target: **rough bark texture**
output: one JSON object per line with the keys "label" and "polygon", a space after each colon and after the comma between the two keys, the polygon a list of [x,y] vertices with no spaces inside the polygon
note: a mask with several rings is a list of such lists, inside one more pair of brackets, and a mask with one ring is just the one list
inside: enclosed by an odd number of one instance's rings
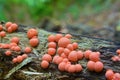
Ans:
{"label": "rough bark texture", "polygon": [[[80,63],[83,67],[83,71],[79,73],[73,73],[61,72],[57,69],[57,65],[51,63],[48,69],[42,69],[40,66],[41,59],[42,55],[46,53],[47,51],[47,37],[51,34],[57,34],[55,33],[54,33],[42,30],[43,29],[39,29],[35,27],[33,27],[37,29],[39,33],[38,37],[40,41],[39,46],[38,46],[35,48],[33,48],[33,51],[30,55],[29,53],[29,57],[21,63],[19,64],[14,64],[11,62],[12,58],[18,55],[23,54],[23,51],[16,53],[17,52],[13,52],[12,56],[10,57],[5,56],[4,53],[7,50],[5,49],[0,49],[0,79],[13,80],[50,80],[104,80],[106,79],[104,75],[105,75],[106,68],[107,69],[112,69],[116,72],[120,72],[120,61],[118,62],[113,62],[111,59],[112,56],[115,55],[116,55],[116,49],[118,49],[120,47],[119,44],[117,44],[111,41],[95,38],[94,38],[83,36],[76,34],[72,34],[73,38],[72,39],[71,38],[72,42],[77,42],[79,45],[79,49],[84,51],[85,50],[90,49],[94,51],[100,51],[101,53],[101,60],[104,64],[104,69],[103,71],[99,73],[93,72],[88,71],[86,67],[86,63],[89,61],[85,59],[79,61],[78,63]],[[8,33],[6,37],[2,39],[1,38],[1,43],[9,43],[11,37],[16,36],[20,37],[20,45],[23,50],[25,46],[30,46],[28,42],[28,39],[26,35],[26,31],[31,27],[29,26],[27,26],[19,25],[19,27],[18,31],[15,32],[10,34]]]}

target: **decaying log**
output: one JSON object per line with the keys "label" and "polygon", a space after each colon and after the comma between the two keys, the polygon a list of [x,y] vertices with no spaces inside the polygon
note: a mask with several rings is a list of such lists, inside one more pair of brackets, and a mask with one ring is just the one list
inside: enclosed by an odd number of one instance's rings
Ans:
{"label": "decaying log", "polygon": [[[105,73],[106,69],[112,69],[116,72],[120,72],[120,61],[118,62],[113,62],[111,59],[112,56],[117,54],[116,53],[115,51],[119,48],[120,48],[120,45],[112,41],[100,39],[98,38],[93,38],[84,36],[77,34],[72,34],[73,38],[71,39],[73,42],[77,42],[79,45],[79,49],[84,51],[85,50],[90,49],[94,51],[100,51],[101,53],[101,57],[100,55],[101,60],[104,64],[104,69],[103,71],[99,73],[93,72],[88,71],[86,67],[86,63],[89,61],[85,59],[79,61],[78,63],[80,63],[83,67],[83,71],[79,73],[73,73],[61,72],[57,69],[57,65],[51,63],[48,69],[42,69],[40,66],[41,59],[42,55],[46,53],[47,51],[47,46],[48,42],[47,41],[47,37],[51,34],[57,34],[55,33],[50,32],[37,28],[38,27],[33,27],[37,29],[39,33],[38,35],[39,41],[40,39],[39,46],[35,48],[33,48],[33,51],[30,55],[29,53],[29,57],[23,61],[24,62],[18,64],[14,64],[11,62],[12,58],[18,55],[23,54],[23,51],[22,51],[19,53],[12,53],[14,54],[10,57],[5,56],[4,53],[7,50],[3,49],[0,49],[0,79],[13,80],[46,80],[50,79],[55,80],[73,80],[77,79],[82,80],[105,80]],[[10,34],[7,34],[7,36],[1,40],[1,43],[8,43],[10,42],[10,38],[14,36],[20,37],[20,45],[23,50],[25,46],[30,46],[28,42],[28,39],[26,35],[27,30],[31,27],[29,26],[19,25],[19,29],[15,32]]]}

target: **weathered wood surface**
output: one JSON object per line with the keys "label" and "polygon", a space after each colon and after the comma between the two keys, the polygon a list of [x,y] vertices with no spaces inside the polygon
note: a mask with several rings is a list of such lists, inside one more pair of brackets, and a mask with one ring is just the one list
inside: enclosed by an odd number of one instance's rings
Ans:
{"label": "weathered wood surface", "polygon": [[[106,68],[107,69],[112,69],[117,72],[120,72],[120,61],[118,62],[113,62],[111,59],[112,56],[115,55],[116,55],[116,49],[120,48],[120,45],[112,41],[96,38],[89,37],[78,35],[80,34],[72,34],[73,38],[71,40],[74,42],[78,42],[79,46],[79,49],[84,51],[85,50],[90,49],[94,51],[100,51],[101,53],[101,60],[104,64],[104,69],[101,73],[91,72],[87,70],[86,66],[87,60],[85,59],[79,61],[79,62],[83,67],[83,71],[79,73],[75,73],[73,74],[65,72],[61,72],[57,69],[57,65],[56,65],[52,63],[51,64],[48,69],[45,69],[45,70],[40,67],[40,64],[42,55],[46,53],[47,51],[47,37],[51,34],[57,34],[51,32],[45,31],[36,27],[33,28],[36,28],[38,30],[39,34],[38,33],[38,37],[40,41],[39,47],[33,48],[33,51],[30,55],[29,53],[29,58],[31,58],[32,59],[28,59],[28,63],[25,64],[26,60],[19,64],[14,64],[11,62],[12,58],[16,56],[17,55],[23,54],[23,51],[22,51],[19,53],[15,53],[11,56],[13,57],[6,57],[4,54],[5,50],[1,49],[0,50],[0,79],[15,80],[49,80],[47,79],[54,80],[73,80],[77,79],[82,80],[105,80],[105,76],[104,76]],[[25,46],[30,46],[28,42],[28,39],[26,35],[27,30],[31,27],[29,26],[27,26],[19,25],[19,29],[15,33],[7,34],[7,35],[3,40],[2,38],[2,42],[7,43],[9,43],[11,37],[16,36],[20,37],[20,44],[19,44],[23,50]],[[25,65],[22,65],[23,64]]]}

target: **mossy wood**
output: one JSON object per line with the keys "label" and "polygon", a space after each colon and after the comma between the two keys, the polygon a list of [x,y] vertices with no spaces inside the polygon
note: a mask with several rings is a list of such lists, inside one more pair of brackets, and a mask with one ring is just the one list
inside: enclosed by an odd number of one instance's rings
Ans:
{"label": "mossy wood", "polygon": [[[112,69],[117,72],[120,72],[120,62],[113,62],[110,58],[114,55],[116,55],[116,49],[120,48],[119,44],[117,44],[111,41],[97,38],[93,38],[79,35],[80,34],[72,34],[72,42],[77,42],[79,45],[79,49],[84,51],[85,50],[90,49],[94,51],[100,51],[101,53],[101,60],[104,64],[104,69],[103,71],[99,73],[87,71],[86,64],[88,60],[84,59],[77,62],[83,66],[83,71],[79,73],[73,73],[61,72],[57,69],[57,65],[51,63],[48,69],[42,69],[40,66],[41,59],[42,55],[46,53],[47,51],[47,43],[48,45],[47,37],[51,34],[57,34],[55,33],[49,32],[38,28],[36,27],[32,27],[37,29],[39,33],[38,35],[39,41],[39,46],[38,46],[35,48],[33,48],[33,51],[30,55],[29,53],[29,57],[23,61],[24,62],[18,64],[14,64],[11,62],[12,58],[16,56],[17,55],[23,54],[23,51],[22,51],[19,53],[13,52],[13,55],[9,57],[5,56],[4,53],[7,50],[5,49],[0,49],[0,79],[13,80],[45,80],[51,79],[56,80],[65,80],[65,79],[69,80],[73,80],[77,79],[82,80],[105,80],[105,73],[106,69]],[[11,38],[14,36],[20,37],[20,42],[19,44],[23,50],[26,47],[24,46],[30,46],[29,44],[29,40],[27,37],[26,33],[29,28],[32,28],[29,26],[19,25],[19,29],[15,32],[10,34],[8,32],[7,35],[5,38],[1,38],[1,43],[9,43]]]}

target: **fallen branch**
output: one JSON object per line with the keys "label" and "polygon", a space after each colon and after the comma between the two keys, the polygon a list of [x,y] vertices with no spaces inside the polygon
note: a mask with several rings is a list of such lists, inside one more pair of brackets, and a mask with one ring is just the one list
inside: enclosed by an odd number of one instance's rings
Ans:
{"label": "fallen branch", "polygon": [[[32,54],[29,54],[29,57],[21,63],[19,64],[12,64],[11,61],[5,61],[7,60],[11,60],[14,56],[22,54],[22,50],[20,53],[16,53],[10,58],[5,56],[4,53],[5,50],[0,49],[0,57],[1,57],[0,61],[4,61],[0,64],[4,65],[1,67],[4,72],[3,72],[1,76],[4,76],[4,80],[5,79],[9,78],[9,80],[13,78],[18,79],[23,79],[23,80],[27,77],[29,77],[33,75],[27,75],[26,77],[26,72],[23,70],[31,71],[32,68],[33,69],[36,71],[36,74],[34,74],[33,78],[37,79],[35,80],[40,80],[35,77],[40,73],[37,73],[38,72],[45,74],[46,74],[47,72],[49,76],[42,77],[44,78],[51,79],[59,79],[56,77],[64,75],[67,75],[63,77],[58,77],[62,79],[64,78],[71,79],[77,78],[91,80],[95,79],[100,80],[105,80],[105,73],[106,69],[110,69],[109,68],[115,71],[116,72],[120,72],[120,61],[118,62],[113,62],[111,59],[112,56],[117,54],[115,52],[120,46],[120,45],[117,44],[111,41],[101,39],[97,38],[93,38],[74,34],[72,34],[73,38],[72,39],[71,38],[72,42],[76,42],[80,45],[78,49],[85,51],[84,50],[90,49],[94,51],[100,51],[101,53],[101,60],[104,64],[104,69],[101,73],[97,73],[88,71],[86,67],[87,61],[86,59],[81,60],[77,63],[80,63],[83,67],[83,71],[79,73],[75,73],[73,74],[65,72],[60,72],[57,68],[57,66],[51,63],[51,64],[48,69],[45,70],[40,67],[41,58],[47,51],[47,43],[48,45],[47,37],[51,34],[57,34],[55,33],[50,32],[37,28],[38,27],[33,27],[36,28],[38,31],[38,37],[40,41],[38,46],[35,48],[33,48],[33,50]],[[26,35],[27,30],[31,27],[27,26],[19,25],[19,29],[14,33],[9,34],[4,38],[3,38],[2,42],[7,43],[11,42],[10,41],[10,38],[14,36],[20,37],[20,43],[19,45],[23,50],[25,46],[30,46],[28,42],[28,39]],[[4,66],[9,64],[11,67],[9,68]],[[11,70],[7,71],[6,70],[7,68]],[[22,70],[22,72],[21,72],[17,70]],[[51,74],[50,76],[49,74],[50,72]],[[20,76],[22,73],[22,77]],[[1,79],[3,79],[3,77],[0,78]],[[69,77],[69,78],[67,77],[68,75]],[[30,67],[31,69],[29,69]]]}

